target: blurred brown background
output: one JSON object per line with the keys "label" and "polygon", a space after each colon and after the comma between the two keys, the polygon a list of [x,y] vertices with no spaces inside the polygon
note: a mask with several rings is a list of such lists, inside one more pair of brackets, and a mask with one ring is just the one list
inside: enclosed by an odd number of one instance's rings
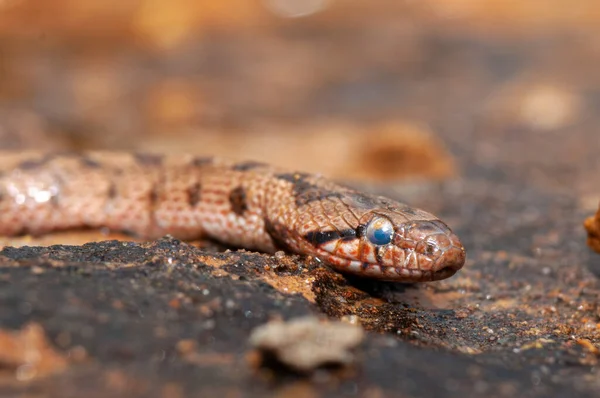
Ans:
{"label": "blurred brown background", "polygon": [[[598,166],[593,153],[599,147],[580,135],[597,124],[594,108],[600,103],[600,38],[597,34],[600,10],[595,0],[564,1],[560,0],[446,0],[442,1],[352,0],[131,0],[127,1],[73,0],[0,0],[0,143],[3,148],[52,148],[146,150],[164,152],[189,152],[265,160],[288,167],[323,173],[338,178],[386,180],[404,177],[447,178],[469,170],[496,170],[521,178],[539,175],[539,169],[561,164],[561,174],[548,173],[550,184],[576,183],[563,165],[576,161]],[[526,157],[509,149],[530,148]],[[555,139],[564,140],[562,145],[549,145]]]}

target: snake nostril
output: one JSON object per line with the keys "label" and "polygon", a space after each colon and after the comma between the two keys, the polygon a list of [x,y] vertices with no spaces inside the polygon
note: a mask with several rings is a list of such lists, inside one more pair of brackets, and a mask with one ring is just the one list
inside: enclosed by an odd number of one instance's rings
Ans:
{"label": "snake nostril", "polygon": [[416,248],[416,252],[430,257],[436,255],[439,251],[438,245],[433,242],[426,241],[422,241],[417,244]]}
{"label": "snake nostril", "polygon": [[433,255],[436,251],[437,250],[437,246],[434,244],[430,242],[427,242],[425,250],[425,254],[429,255]]}

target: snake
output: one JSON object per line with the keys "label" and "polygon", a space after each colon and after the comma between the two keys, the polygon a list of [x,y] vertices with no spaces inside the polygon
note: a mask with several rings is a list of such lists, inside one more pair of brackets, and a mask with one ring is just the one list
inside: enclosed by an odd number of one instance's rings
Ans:
{"label": "snake", "polygon": [[430,213],[394,200],[345,187],[318,174],[288,171],[258,161],[238,161],[206,156],[102,151],[74,152],[0,151],[0,234],[6,236],[30,235],[36,236],[66,229],[93,228],[122,232],[145,239],[155,239],[168,235],[181,240],[210,239],[235,247],[271,253],[281,250],[312,257],[341,273],[378,280],[410,283],[446,279],[464,266],[466,252],[459,239],[445,223]]}

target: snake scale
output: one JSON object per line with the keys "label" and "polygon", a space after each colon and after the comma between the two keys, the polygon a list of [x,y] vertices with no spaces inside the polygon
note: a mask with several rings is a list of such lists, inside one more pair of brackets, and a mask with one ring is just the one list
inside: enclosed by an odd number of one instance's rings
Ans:
{"label": "snake scale", "polygon": [[336,184],[320,176],[283,170],[258,162],[234,162],[208,157],[107,152],[51,153],[27,152],[0,152],[0,235],[42,234],[72,228],[106,228],[150,239],[169,234],[179,239],[211,238],[229,245],[271,253],[281,250],[314,256],[340,272],[389,281],[414,282],[437,280],[451,276],[464,265],[465,251],[457,236],[445,224],[432,214],[383,197],[362,193]]}

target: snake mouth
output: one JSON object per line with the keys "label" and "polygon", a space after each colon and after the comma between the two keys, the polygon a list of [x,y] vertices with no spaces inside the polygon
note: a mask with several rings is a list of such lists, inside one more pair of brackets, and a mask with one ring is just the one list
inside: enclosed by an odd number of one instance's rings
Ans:
{"label": "snake mouth", "polygon": [[419,252],[413,248],[395,251],[403,254],[398,257],[392,256],[392,261],[387,263],[379,261],[374,257],[370,260],[366,258],[361,261],[352,256],[342,256],[334,254],[325,247],[313,248],[313,254],[339,272],[358,275],[384,281],[404,282],[408,283],[437,281],[451,277],[463,267],[466,255],[464,248],[452,245],[434,253]]}
{"label": "snake mouth", "polygon": [[448,278],[454,275],[457,271],[461,269],[462,265],[447,266],[437,270],[424,270],[416,268],[408,268],[402,267],[386,266],[375,263],[368,263],[336,257],[330,255],[321,258],[338,271],[343,273],[369,277],[370,278],[383,281],[408,283],[419,282],[427,282],[436,281]]}
{"label": "snake mouth", "polygon": [[460,267],[448,267],[435,271],[431,273],[431,281],[443,280],[452,276],[462,268]]}

